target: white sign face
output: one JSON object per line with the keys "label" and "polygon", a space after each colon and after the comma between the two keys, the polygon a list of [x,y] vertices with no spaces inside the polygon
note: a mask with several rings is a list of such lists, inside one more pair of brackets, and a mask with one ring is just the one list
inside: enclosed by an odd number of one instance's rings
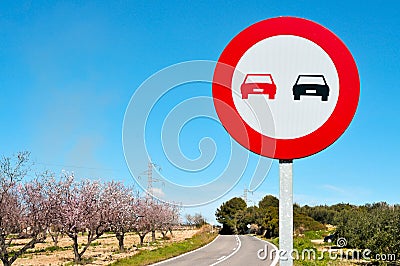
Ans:
{"label": "white sign face", "polygon": [[[232,78],[232,95],[235,107],[240,115],[247,124],[256,131],[266,136],[277,139],[294,139],[308,135],[323,125],[333,113],[339,97],[339,80],[337,71],[331,58],[321,47],[309,40],[301,37],[290,35],[278,35],[260,41],[247,50],[239,60]],[[273,115],[266,115],[269,109]],[[324,94],[327,87],[328,94]]]}

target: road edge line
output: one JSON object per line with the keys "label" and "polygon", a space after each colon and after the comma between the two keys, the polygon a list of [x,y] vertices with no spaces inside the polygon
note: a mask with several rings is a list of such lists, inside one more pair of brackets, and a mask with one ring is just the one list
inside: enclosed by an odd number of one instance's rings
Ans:
{"label": "road edge line", "polygon": [[166,260],[161,261],[153,264],[150,264],[150,266],[154,266],[163,264],[164,263],[169,262],[182,257],[195,252],[207,247],[208,246],[210,245],[220,237],[220,235],[217,235],[217,236],[214,240],[207,244],[194,250],[190,251],[187,252],[182,254],[175,257],[170,258]]}
{"label": "road edge line", "polygon": [[223,259],[216,262],[210,265],[210,266],[214,266],[228,259],[239,251],[241,247],[241,241],[238,235],[235,235],[237,240],[239,244],[237,249],[233,252],[227,256]]}

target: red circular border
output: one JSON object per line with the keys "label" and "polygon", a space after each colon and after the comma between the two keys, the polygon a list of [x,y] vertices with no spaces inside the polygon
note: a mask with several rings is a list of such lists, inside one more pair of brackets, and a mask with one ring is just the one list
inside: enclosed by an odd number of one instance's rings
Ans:
{"label": "red circular border", "polygon": [[[261,21],[247,28],[234,37],[221,54],[214,72],[212,91],[215,107],[221,122],[230,135],[244,147],[256,153],[267,157],[279,159],[293,159],[306,157],[316,153],[328,147],[340,137],[349,125],[355,113],[358,103],[360,91],[360,82],[356,64],[350,52],[342,41],[333,33],[324,27],[314,22],[305,19],[292,17],[279,17]],[[275,139],[261,134],[249,126],[240,116],[233,102],[231,87],[233,73],[243,54],[255,44],[267,38],[280,35],[292,35],[305,38],[319,45],[331,58],[336,68],[339,79],[339,97],[335,108],[329,119],[315,131],[305,136],[293,139]],[[245,125],[247,136],[242,136],[243,130],[237,130],[237,126]],[[227,112],[227,105],[233,110]]]}

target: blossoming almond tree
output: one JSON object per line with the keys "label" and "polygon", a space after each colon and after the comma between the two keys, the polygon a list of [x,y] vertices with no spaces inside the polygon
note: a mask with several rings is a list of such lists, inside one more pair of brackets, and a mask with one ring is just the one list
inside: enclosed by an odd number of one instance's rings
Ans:
{"label": "blossoming almond tree", "polygon": [[[76,263],[82,262],[82,257],[92,242],[100,237],[110,227],[106,216],[107,214],[104,207],[106,206],[103,196],[103,189],[100,183],[97,181],[86,180],[78,182],[74,182],[74,176],[66,174],[61,180],[59,185],[60,189],[59,194],[61,199],[60,212],[60,220],[63,232],[71,238],[73,242],[74,259]],[[87,239],[85,243],[82,243],[83,248],[79,251],[78,233],[87,231]]]}
{"label": "blossoming almond tree", "polygon": [[152,242],[155,242],[156,240],[155,232],[158,230],[162,230],[166,224],[170,217],[169,214],[169,204],[163,202],[155,201],[157,200],[153,200],[149,202],[149,203],[151,210],[149,214],[149,218],[151,221]]}
{"label": "blossoming almond tree", "polygon": [[140,240],[140,244],[143,245],[144,239],[147,234],[152,231],[153,225],[153,219],[152,221],[153,212],[151,204],[152,200],[147,198],[138,198],[136,201],[135,205],[136,209],[135,211],[137,214],[138,218],[136,223],[134,224],[133,229],[139,236]]}
{"label": "blossoming almond tree", "polygon": [[168,230],[173,238],[173,234],[172,231],[173,227],[179,224],[179,209],[178,205],[176,205],[164,203],[164,206],[162,210],[162,215],[160,215],[161,220],[160,224],[159,229],[163,237],[165,239],[167,232],[168,234]]}
{"label": "blossoming almond tree", "polygon": [[[48,205],[49,207],[49,199],[43,188],[40,178],[46,176],[46,173],[30,182],[21,183],[22,181],[30,171],[29,152],[21,152],[13,157],[3,157],[0,161],[0,258],[4,266],[8,266],[15,262],[15,260],[29,249],[34,248],[35,244],[44,240],[46,236],[46,232],[50,219]],[[9,249],[15,239],[22,234],[30,240],[20,248],[11,250]]]}
{"label": "blossoming almond tree", "polygon": [[111,231],[113,231],[118,241],[119,249],[122,253],[124,250],[124,241],[125,233],[131,231],[139,218],[136,212],[136,205],[138,201],[135,199],[133,191],[131,188],[126,187],[120,182],[111,181],[111,182],[106,183],[103,196],[104,200],[106,214],[105,215],[108,219]]}
{"label": "blossoming almond tree", "polygon": [[[45,197],[46,211],[47,227],[47,234],[49,234],[53,240],[54,246],[58,246],[58,238],[61,233],[61,227],[60,206],[62,205],[59,186],[60,184],[53,173],[45,172],[40,179],[35,179],[34,182],[35,186],[41,188],[41,192]],[[27,191],[26,194],[33,193],[28,191]]]}
{"label": "blossoming almond tree", "polygon": [[173,225],[179,222],[179,211],[178,207],[170,204],[159,201],[147,197],[145,198],[138,199],[138,202],[136,206],[137,210],[136,212],[140,217],[134,227],[134,231],[139,235],[140,240],[140,244],[143,244],[144,238],[149,232],[152,232],[152,241],[155,242],[155,232],[159,230],[162,232],[163,236],[165,236],[166,232],[171,229]]}

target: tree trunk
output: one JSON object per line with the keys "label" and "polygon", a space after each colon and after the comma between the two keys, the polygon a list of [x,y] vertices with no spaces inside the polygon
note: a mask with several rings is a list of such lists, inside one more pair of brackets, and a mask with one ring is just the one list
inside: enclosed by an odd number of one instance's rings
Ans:
{"label": "tree trunk", "polygon": [[155,230],[152,230],[152,242],[155,242],[156,240],[156,234]]}
{"label": "tree trunk", "polygon": [[30,249],[34,248],[36,243],[42,240],[41,238],[35,238],[38,236],[36,236],[33,238],[20,249],[16,251],[15,252],[11,258],[9,258],[9,254],[10,255],[6,250],[5,252],[7,252],[4,256],[3,254],[2,257],[3,265],[11,266],[17,259],[19,257],[23,254],[29,249]]}
{"label": "tree trunk", "polygon": [[0,258],[3,263],[4,266],[9,266],[10,264],[8,262],[8,255],[6,241],[5,236],[6,238],[5,234],[1,234],[0,237],[0,254],[1,258]]}
{"label": "tree trunk", "polygon": [[54,246],[57,247],[58,245],[58,238],[59,234],[57,233],[55,234],[50,234],[52,238]]}
{"label": "tree trunk", "polygon": [[143,235],[139,235],[140,239],[140,245],[143,245],[144,241],[145,234]]}
{"label": "tree trunk", "polygon": [[78,246],[78,237],[76,234],[73,238],[72,236],[73,243],[74,257],[75,264],[76,263],[80,263],[81,261],[81,254],[79,253]]}
{"label": "tree trunk", "polygon": [[11,262],[10,264],[9,261],[6,259],[1,259],[3,264],[3,266],[11,266]]}
{"label": "tree trunk", "polygon": [[124,246],[124,232],[116,232],[116,238],[118,239],[119,249],[120,252],[124,252],[125,251]]}

